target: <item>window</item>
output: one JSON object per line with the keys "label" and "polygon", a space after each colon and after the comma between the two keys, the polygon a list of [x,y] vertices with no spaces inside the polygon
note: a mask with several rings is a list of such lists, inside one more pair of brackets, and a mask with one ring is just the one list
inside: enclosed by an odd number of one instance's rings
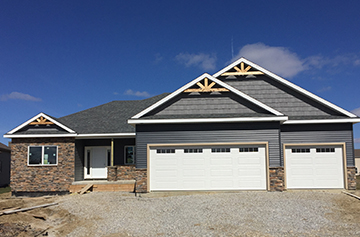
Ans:
{"label": "window", "polygon": [[295,148],[297,149],[292,149],[292,153],[310,153],[310,149],[308,148]]}
{"label": "window", "polygon": [[175,149],[157,149],[156,152],[160,154],[165,153],[175,153]]}
{"label": "window", "polygon": [[57,146],[29,146],[28,151],[28,165],[57,165]]}
{"label": "window", "polygon": [[211,151],[213,153],[219,153],[230,152],[230,148],[212,148]]}
{"label": "window", "polygon": [[201,153],[204,151],[200,148],[193,148],[189,149],[184,149],[184,153]]}
{"label": "window", "polygon": [[135,164],[135,146],[125,146],[125,164],[129,165],[134,164]]}
{"label": "window", "polygon": [[244,148],[239,148],[239,152],[258,152],[258,147],[246,147]]}
{"label": "window", "polygon": [[316,152],[319,153],[324,153],[335,152],[335,148],[316,148]]}

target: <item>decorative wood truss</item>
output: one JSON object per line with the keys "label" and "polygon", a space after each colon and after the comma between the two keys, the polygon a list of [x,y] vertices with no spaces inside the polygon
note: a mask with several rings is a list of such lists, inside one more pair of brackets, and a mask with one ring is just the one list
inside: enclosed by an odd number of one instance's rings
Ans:
{"label": "decorative wood truss", "polygon": [[204,80],[204,84],[203,84],[200,82],[199,82],[196,84],[200,87],[198,88],[187,89],[183,92],[225,92],[229,91],[228,89],[224,88],[214,88],[212,87],[217,84],[214,81],[210,84],[208,84],[208,78],[205,78]]}
{"label": "decorative wood truss", "polygon": [[240,64],[240,68],[239,68],[236,66],[233,68],[237,71],[233,72],[226,72],[220,75],[223,76],[236,76],[253,75],[259,75],[264,74],[263,72],[259,71],[249,71],[251,68],[251,66],[248,66],[245,68],[244,62],[241,62]]}
{"label": "decorative wood truss", "polygon": [[30,123],[29,125],[47,125],[54,124],[53,122],[49,121],[45,118],[42,116],[40,118],[36,119],[36,121]]}

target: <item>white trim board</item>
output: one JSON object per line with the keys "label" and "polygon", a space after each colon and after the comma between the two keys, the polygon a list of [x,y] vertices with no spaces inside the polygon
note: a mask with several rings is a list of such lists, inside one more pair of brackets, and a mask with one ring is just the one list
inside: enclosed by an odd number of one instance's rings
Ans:
{"label": "white trim board", "polygon": [[279,76],[254,63],[242,57],[219,71],[212,76],[217,77],[226,72],[235,66],[236,66],[240,63],[243,62],[260,71],[271,77],[281,83],[293,89],[294,89],[302,94],[315,100],[320,103],[341,113],[345,115],[354,118],[358,117],[356,115],[330,102],[304,89]]}
{"label": "white trim board", "polygon": [[28,125],[32,122],[38,118],[42,116],[43,117],[52,122],[56,125],[62,128],[70,133],[74,133],[76,132],[66,126],[56,121],[56,120],[41,112],[37,115],[28,120],[22,124],[13,129],[6,134],[12,134],[24,127]]}
{"label": "white trim board", "polygon": [[249,117],[245,118],[211,118],[189,119],[132,119],[128,120],[129,125],[130,124],[152,124],[179,123],[216,123],[237,122],[254,122],[275,121],[284,121],[288,120],[288,116],[281,116],[277,117],[263,117],[265,118],[259,117],[253,118]]}
{"label": "white trim board", "polygon": [[136,133],[109,133],[107,134],[6,134],[2,137],[7,138],[35,138],[54,137],[74,137],[77,139],[89,139],[98,138],[102,139],[107,138],[134,138],[136,135]]}
{"label": "white trim board", "polygon": [[327,119],[309,120],[288,120],[282,123],[285,124],[310,124],[327,123],[358,123],[360,122],[360,118],[350,118],[346,119]]}
{"label": "white trim board", "polygon": [[83,139],[104,138],[132,138],[136,136],[136,133],[109,133],[107,134],[78,134],[76,137],[76,139]]}
{"label": "white trim board", "polygon": [[158,107],[173,98],[181,93],[185,90],[196,84],[198,82],[206,78],[218,84],[232,92],[245,99],[277,116],[281,116],[284,115],[280,112],[255,99],[251,97],[231,86],[214,77],[207,73],[202,74],[202,75],[183,86],[169,95],[165,97],[156,103],[147,108],[139,113],[133,116],[132,119],[138,119],[144,115]]}

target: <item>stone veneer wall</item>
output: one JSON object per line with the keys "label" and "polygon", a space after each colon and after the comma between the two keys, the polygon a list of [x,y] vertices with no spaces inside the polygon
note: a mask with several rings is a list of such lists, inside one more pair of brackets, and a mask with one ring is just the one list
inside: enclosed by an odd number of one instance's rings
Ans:
{"label": "stone veneer wall", "polygon": [[356,190],[356,176],[355,167],[347,167],[347,173],[348,189],[351,190]]}
{"label": "stone veneer wall", "polygon": [[[37,192],[50,193],[68,192],[70,186],[74,180],[75,138],[28,138],[24,139],[23,138],[12,139],[11,146],[11,179],[10,184],[13,194],[22,193],[33,193]],[[55,166],[27,166],[28,158],[28,146],[42,146],[44,145],[54,145],[58,146],[58,164]]]}
{"label": "stone veneer wall", "polygon": [[139,169],[134,166],[136,165],[126,165],[122,166],[109,166],[108,169],[108,181],[127,180],[136,180],[135,192],[147,192],[147,169]]}
{"label": "stone veneer wall", "polygon": [[284,191],[284,168],[282,167],[269,167],[269,175],[270,191]]}

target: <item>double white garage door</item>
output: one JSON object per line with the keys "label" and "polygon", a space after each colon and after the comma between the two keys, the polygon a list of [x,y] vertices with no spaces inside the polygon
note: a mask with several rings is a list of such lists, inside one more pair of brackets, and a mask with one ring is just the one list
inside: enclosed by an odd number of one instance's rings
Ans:
{"label": "double white garage door", "polygon": [[266,190],[266,152],[265,145],[261,146],[255,146],[196,146],[186,147],[154,147],[150,149],[150,191],[171,190]]}
{"label": "double white garage door", "polygon": [[[151,147],[149,159],[150,168],[149,172],[150,176],[150,191],[195,190],[267,190],[267,167],[266,144],[260,145],[240,145],[218,146],[202,145],[196,146]],[[343,150],[342,146],[286,146],[284,154],[285,184],[287,189],[299,189],[344,188],[344,167]]]}

